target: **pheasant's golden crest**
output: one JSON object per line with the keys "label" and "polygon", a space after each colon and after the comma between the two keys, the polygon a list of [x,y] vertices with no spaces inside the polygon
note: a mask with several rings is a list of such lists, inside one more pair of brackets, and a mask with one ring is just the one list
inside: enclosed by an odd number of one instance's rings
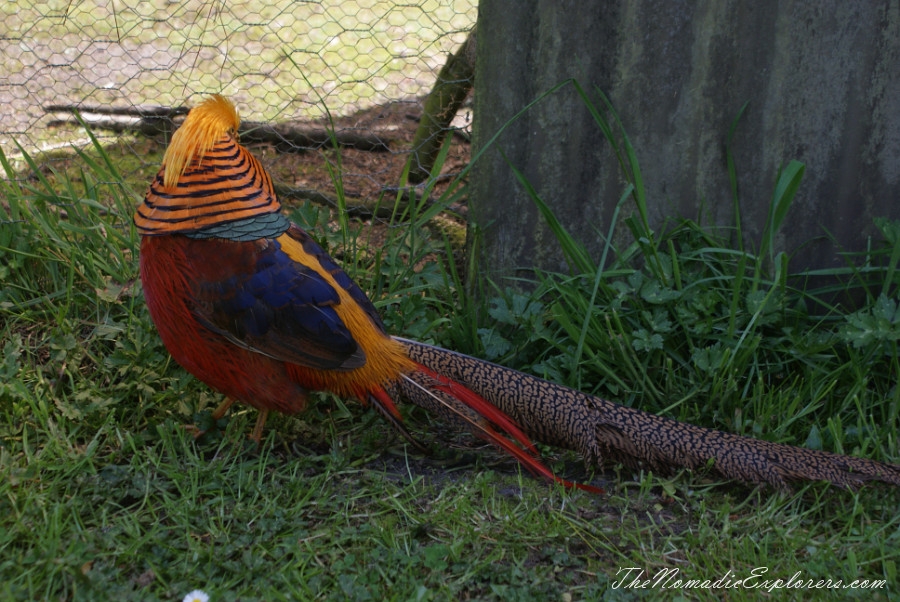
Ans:
{"label": "pheasant's golden crest", "polygon": [[213,226],[260,215],[278,212],[280,208],[270,177],[258,161],[238,142],[237,135],[240,119],[234,105],[223,96],[214,95],[191,110],[181,127],[175,133],[164,157],[163,165],[134,216],[135,223],[143,235],[191,233]]}

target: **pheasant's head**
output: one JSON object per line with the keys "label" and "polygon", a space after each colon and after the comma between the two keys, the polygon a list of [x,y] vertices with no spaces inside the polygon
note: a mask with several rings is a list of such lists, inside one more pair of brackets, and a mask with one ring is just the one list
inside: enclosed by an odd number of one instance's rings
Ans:
{"label": "pheasant's head", "polygon": [[[237,132],[240,120],[233,104],[223,96],[214,95],[191,110],[180,128],[176,131],[164,156],[162,168],[151,183],[149,189],[134,216],[134,221],[142,235],[189,234],[203,230],[210,234],[211,228],[278,213],[280,208],[270,176],[248,150],[239,144]],[[275,231],[288,223],[278,218],[265,217],[265,224],[276,223]],[[229,237],[227,229],[213,231],[216,237]],[[260,226],[254,221],[255,233]]]}
{"label": "pheasant's head", "polygon": [[201,161],[207,152],[224,136],[230,136],[236,139],[240,122],[240,118],[232,102],[222,95],[214,95],[192,109],[181,126],[174,134],[164,157],[163,164],[165,168],[164,185],[168,187],[175,185],[194,160]]}

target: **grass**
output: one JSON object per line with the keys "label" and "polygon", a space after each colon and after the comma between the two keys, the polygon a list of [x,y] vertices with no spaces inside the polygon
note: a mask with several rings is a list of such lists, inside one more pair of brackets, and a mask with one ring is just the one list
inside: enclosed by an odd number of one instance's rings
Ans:
{"label": "grass", "polygon": [[[604,485],[605,496],[563,490],[529,477],[493,449],[480,449],[414,410],[408,413],[412,429],[436,448],[430,457],[411,450],[373,413],[323,394],[301,418],[273,417],[259,449],[244,443],[255,416],[250,410],[233,411],[220,434],[195,440],[181,425],[207,419],[220,398],[173,363],[159,341],[143,303],[136,268],[138,238],[129,219],[139,196],[118,172],[118,161],[98,145],[80,156],[82,173],[46,173],[33,162],[23,175],[2,159],[7,179],[0,181],[0,329],[3,351],[0,374],[0,594],[4,599],[179,600],[192,589],[204,589],[216,600],[349,599],[427,600],[758,599],[897,599],[900,528],[897,490],[876,485],[852,493],[813,483],[788,494],[713,481],[700,474],[583,473],[571,455],[546,448],[553,469]],[[392,331],[496,359],[651,411],[760,437],[897,462],[897,265],[900,225],[880,222],[887,243],[830,275],[842,284],[813,290],[800,287],[786,260],[762,245],[758,255],[686,220],[654,233],[641,215],[640,169],[621,132],[582,90],[633,178],[623,198],[621,224],[635,235],[629,248],[607,247],[606,262],[594,265],[559,225],[557,232],[574,268],[570,274],[545,274],[531,295],[499,289],[482,304],[464,295],[447,247],[425,227],[439,206],[397,217],[383,246],[370,250],[361,245],[366,226],[343,220],[334,228],[325,209],[294,207],[291,217],[312,231],[377,301]],[[878,589],[684,589],[659,585],[642,589],[620,583],[629,567],[640,567],[648,580],[677,569],[683,579],[745,578],[764,569],[769,579],[885,580]],[[773,203],[773,228],[799,171],[793,166]],[[840,291],[860,299],[860,308],[847,311],[834,300]]]}

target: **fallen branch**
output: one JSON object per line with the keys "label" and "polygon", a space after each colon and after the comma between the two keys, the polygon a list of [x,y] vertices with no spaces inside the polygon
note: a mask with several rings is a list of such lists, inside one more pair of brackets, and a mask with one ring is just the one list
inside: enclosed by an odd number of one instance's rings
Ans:
{"label": "fallen branch", "polygon": [[[272,124],[248,121],[241,124],[239,134],[244,142],[272,144],[278,152],[296,152],[332,146],[334,142],[342,147],[374,152],[389,151],[389,143],[379,135],[348,129],[333,132],[323,127],[300,125],[290,123]],[[44,112],[79,114],[83,120],[94,128],[110,130],[118,133],[129,132],[152,137],[161,135],[170,136],[181,123],[174,118],[184,116],[189,110],[185,107],[165,107],[157,106],[120,108],[97,106],[81,106],[70,104],[59,104],[44,106]],[[77,120],[69,118],[50,121],[50,126],[77,125]]]}
{"label": "fallen branch", "polygon": [[378,135],[359,131],[347,130],[332,131],[319,127],[300,126],[288,123],[272,124],[257,122],[245,122],[241,124],[239,133],[243,142],[258,142],[271,143],[278,152],[296,152],[313,148],[332,147],[335,140],[339,146],[373,152],[388,151],[389,147],[387,142]]}
{"label": "fallen branch", "polygon": [[[419,207],[427,207],[433,204],[434,200],[430,197],[423,199],[421,190],[415,188],[405,189],[401,195],[399,202],[395,203],[398,192],[397,187],[386,187],[382,198],[377,200],[355,197],[346,198],[344,204],[348,216],[363,219],[376,218],[386,220],[402,217],[409,212],[411,192],[413,197],[412,202]],[[275,181],[274,186],[276,194],[282,202],[289,199],[307,201],[334,209],[339,207],[336,196],[331,195],[314,189],[302,188],[297,188]]]}

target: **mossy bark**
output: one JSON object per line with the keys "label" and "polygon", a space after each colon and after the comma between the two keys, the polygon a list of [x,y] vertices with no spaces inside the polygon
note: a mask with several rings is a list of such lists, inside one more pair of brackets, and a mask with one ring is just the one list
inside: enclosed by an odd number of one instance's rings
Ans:
{"label": "mossy bark", "polygon": [[474,29],[457,51],[451,55],[439,73],[436,83],[424,102],[424,110],[412,143],[412,161],[409,176],[410,183],[417,184],[428,179],[446,135],[450,130],[450,125],[472,88],[474,75],[476,35]]}

